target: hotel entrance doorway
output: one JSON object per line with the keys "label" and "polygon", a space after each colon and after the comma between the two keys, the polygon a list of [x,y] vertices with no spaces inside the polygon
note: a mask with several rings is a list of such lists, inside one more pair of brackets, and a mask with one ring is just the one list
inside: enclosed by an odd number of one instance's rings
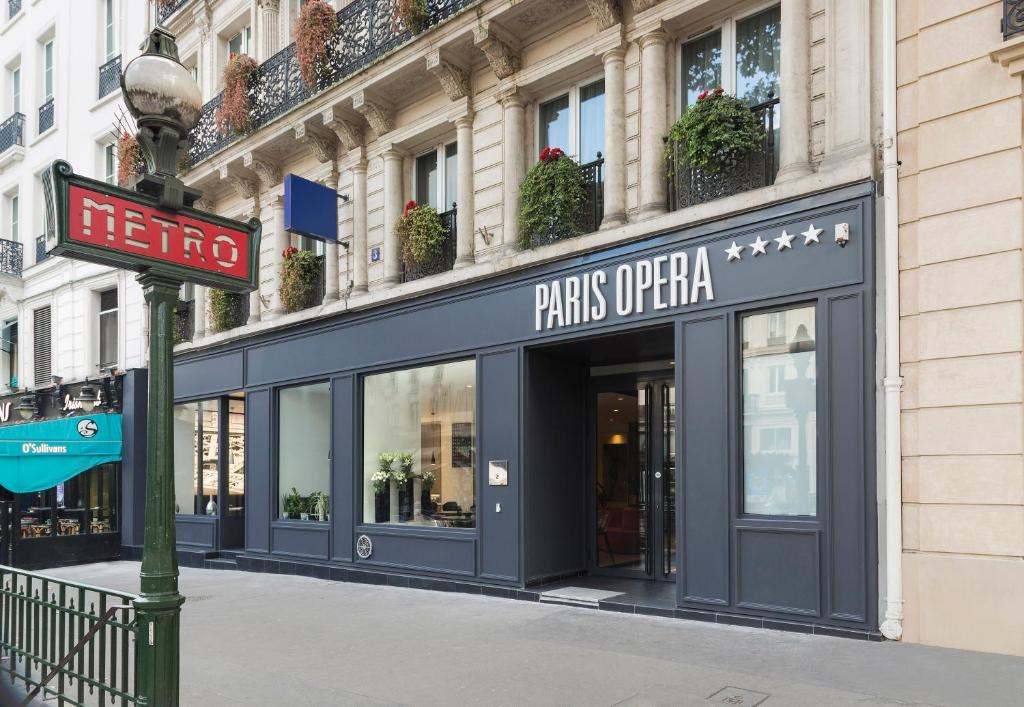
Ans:
{"label": "hotel entrance doorway", "polygon": [[675,385],[670,371],[601,374],[601,367],[591,370],[590,396],[591,438],[591,502],[594,533],[591,543],[591,573],[674,581],[676,569]]}

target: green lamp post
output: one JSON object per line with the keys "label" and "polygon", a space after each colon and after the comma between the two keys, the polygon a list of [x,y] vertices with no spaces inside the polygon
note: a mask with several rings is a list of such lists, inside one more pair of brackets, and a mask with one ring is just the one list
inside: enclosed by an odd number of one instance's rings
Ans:
{"label": "green lamp post", "polygon": [[[179,704],[180,614],[184,599],[178,592],[173,479],[173,314],[182,280],[148,270],[138,276],[149,308],[150,346],[147,434],[147,468],[144,545],[140,576],[140,598],[136,603],[138,618],[138,650],[137,683],[139,703],[154,707],[175,707]],[[202,194],[185,186],[177,176],[178,159],[187,145],[187,134],[199,122],[202,95],[187,69],[179,61],[173,35],[158,27],[149,35],[144,53],[127,64],[121,78],[124,99],[138,126],[137,136],[147,168],[135,189],[156,198],[163,209],[173,211],[193,204]]]}

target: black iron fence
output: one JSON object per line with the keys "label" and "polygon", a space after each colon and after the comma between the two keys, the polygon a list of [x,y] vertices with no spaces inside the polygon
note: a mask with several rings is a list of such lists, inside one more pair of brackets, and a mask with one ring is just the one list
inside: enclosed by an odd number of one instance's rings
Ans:
{"label": "black iron fence", "polygon": [[47,251],[46,235],[36,236],[35,243],[35,262],[40,263],[48,259],[49,255]]}
{"label": "black iron fence", "polygon": [[12,18],[20,12],[22,5],[22,0],[8,0],[8,19]]}
{"label": "black iron fence", "polygon": [[580,165],[585,184],[585,198],[574,224],[570,228],[552,221],[545,232],[538,234],[530,234],[529,242],[531,247],[541,246],[594,232],[599,229],[603,219],[604,199],[603,167],[604,163],[603,155],[599,152],[596,160]]}
{"label": "black iron fence", "polygon": [[175,307],[174,326],[174,343],[178,344],[186,342],[191,342],[194,336],[195,326],[195,301],[179,301]]}
{"label": "black iron fence", "polygon": [[189,0],[157,0],[157,22],[162,23],[171,15],[186,3]]}
{"label": "black iron fence", "polygon": [[136,628],[133,604],[137,596],[57,579],[0,565],[0,677],[45,700],[55,699],[58,706],[134,705],[138,703],[135,676],[136,648]]}
{"label": "black iron fence", "polygon": [[54,101],[51,97],[39,107],[38,116],[38,131],[40,134],[50,129],[54,123]]}
{"label": "black iron fence", "polygon": [[23,247],[21,243],[6,239],[0,239],[0,274],[7,275],[20,276],[23,268]]}
{"label": "black iron fence", "polygon": [[12,146],[24,146],[24,129],[25,115],[21,113],[14,113],[0,124],[0,155]]}
{"label": "black iron fence", "polygon": [[102,98],[118,89],[120,85],[121,63],[121,56],[118,55],[99,67],[98,84],[98,98]]}
{"label": "black iron fence", "polygon": [[1004,39],[1008,39],[1020,33],[1024,32],[1024,0],[1003,0],[1003,9],[1002,30]]}
{"label": "black iron fence", "polygon": [[402,282],[408,282],[444,272],[452,270],[456,259],[457,247],[457,204],[453,203],[451,209],[440,214],[441,223],[445,231],[445,236],[441,248],[436,255],[425,262],[409,265],[403,263],[401,277]]}
{"label": "black iron fence", "polygon": [[685,158],[685,146],[681,144],[675,146],[667,161],[668,198],[670,210],[676,210],[770,185],[774,183],[777,170],[776,142],[776,115],[780,102],[778,98],[770,97],[768,101],[752,106],[751,110],[764,126],[763,144],[760,148],[743,155],[734,156],[716,169],[693,169]]}
{"label": "black iron fence", "polygon": [[[337,12],[338,28],[327,45],[328,57],[318,73],[315,85],[309,86],[301,79],[295,43],[291,44],[261,64],[250,80],[248,95],[250,110],[249,132],[256,131],[317,93],[337,83],[409,41],[414,34],[394,20],[396,0],[355,0]],[[221,93],[203,106],[200,122],[190,135],[189,162],[194,165],[238,139],[241,134],[233,130],[222,133],[217,127],[216,114],[222,102]],[[427,0],[429,15],[424,27],[430,27],[474,4],[480,0]]]}

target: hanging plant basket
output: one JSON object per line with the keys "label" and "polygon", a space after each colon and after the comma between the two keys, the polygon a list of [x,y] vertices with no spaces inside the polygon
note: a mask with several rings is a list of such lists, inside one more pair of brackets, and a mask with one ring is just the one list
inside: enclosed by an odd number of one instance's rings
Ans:
{"label": "hanging plant basket", "polygon": [[669,131],[666,142],[666,160],[670,163],[680,155],[692,169],[710,172],[717,172],[734,164],[749,153],[762,147],[764,139],[764,129],[745,102],[718,88],[700,94],[696,103],[688,108]]}
{"label": "hanging plant basket", "polygon": [[223,136],[232,131],[239,134],[246,132],[250,125],[250,116],[249,89],[250,81],[258,66],[253,58],[244,54],[238,54],[231,57],[223,72],[224,87],[222,103],[215,116],[218,129]]}
{"label": "hanging plant basket", "polygon": [[582,233],[579,217],[586,199],[586,184],[584,175],[579,165],[559,148],[545,148],[540,155],[539,162],[529,170],[520,188],[519,226],[522,248],[531,248],[543,242],[576,236]]}
{"label": "hanging plant basket", "polygon": [[127,131],[123,131],[118,138],[116,146],[117,166],[117,180],[118,186],[129,187],[134,179],[143,173],[145,168],[145,163],[138,140]]}
{"label": "hanging plant basket", "polygon": [[436,210],[428,205],[419,205],[413,200],[406,204],[403,214],[396,227],[396,234],[402,246],[402,255],[407,268],[412,268],[432,262],[441,256],[447,233]]}
{"label": "hanging plant basket", "polygon": [[306,86],[314,86],[327,67],[329,54],[338,24],[336,15],[332,7],[323,0],[311,0],[302,6],[296,24],[295,37],[297,57],[301,76]]}
{"label": "hanging plant basket", "polygon": [[407,29],[415,34],[421,32],[426,26],[429,16],[429,9],[426,0],[395,0],[392,22],[392,30],[397,33]]}
{"label": "hanging plant basket", "polygon": [[318,282],[320,274],[320,262],[318,257],[310,251],[304,251],[290,246],[283,251],[284,260],[282,264],[281,282],[279,291],[283,308],[289,313],[306,309],[315,305],[318,288]]}

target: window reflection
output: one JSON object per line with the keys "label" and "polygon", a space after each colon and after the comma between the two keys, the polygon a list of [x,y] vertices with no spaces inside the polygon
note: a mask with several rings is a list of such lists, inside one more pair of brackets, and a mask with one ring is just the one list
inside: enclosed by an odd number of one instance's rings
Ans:
{"label": "window reflection", "polygon": [[330,509],[331,391],[329,383],[323,382],[310,385],[298,386],[280,390],[278,412],[278,488],[280,517],[286,519],[325,522],[329,520]]}
{"label": "window reflection", "polygon": [[795,516],[816,516],[816,417],[815,308],[811,306],[779,312],[747,316],[742,319],[742,350],[744,458],[744,511],[751,514]]}
{"label": "window reflection", "polygon": [[118,531],[118,495],[119,465],[112,463],[97,466],[47,490],[14,495],[22,538],[33,538],[108,533]]}
{"label": "window reflection", "polygon": [[363,460],[364,496],[363,521],[367,523],[395,523],[439,527],[475,527],[475,362],[471,360],[368,376],[364,385],[364,443]]}
{"label": "window reflection", "polygon": [[174,436],[174,481],[176,514],[217,516],[218,501],[218,468],[219,448],[218,399],[175,405],[173,422]]}

